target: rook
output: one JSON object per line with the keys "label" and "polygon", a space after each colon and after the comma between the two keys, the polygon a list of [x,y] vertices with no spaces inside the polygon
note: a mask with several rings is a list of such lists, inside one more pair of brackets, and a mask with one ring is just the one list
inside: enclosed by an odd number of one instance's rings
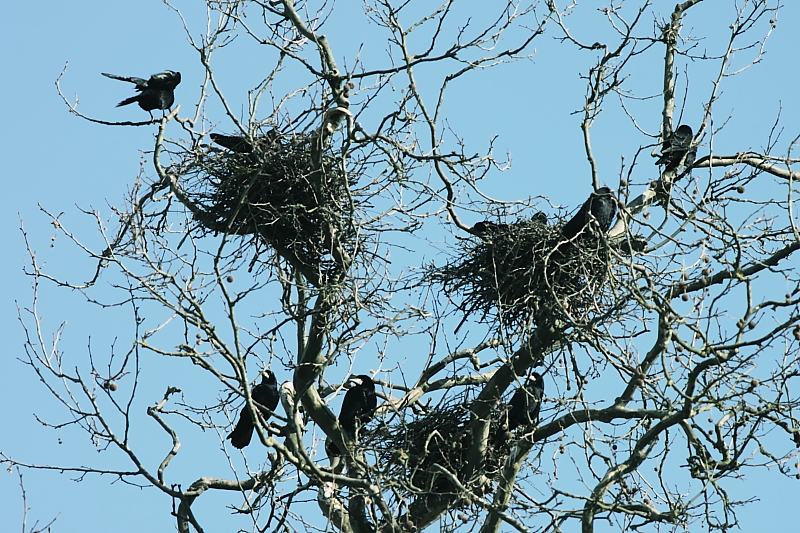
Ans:
{"label": "rook", "polygon": [[[347,392],[344,397],[340,413],[338,418],[340,426],[353,439],[357,438],[357,429],[371,420],[377,405],[377,398],[375,390],[375,385],[371,377],[366,375],[359,375],[349,379],[353,385]],[[326,451],[329,457],[337,457],[341,455],[341,449],[329,438],[326,442]]]}
{"label": "rook", "polygon": [[120,102],[117,107],[128,105],[137,102],[140,107],[144,110],[150,112],[155,109],[167,110],[174,104],[174,90],[181,80],[181,73],[168,70],[161,73],[152,75],[148,80],[136,77],[126,77],[105,73],[101,73],[105,76],[114,79],[134,83],[139,94],[131,97]]}
{"label": "rook", "polygon": [[682,160],[687,168],[691,166],[695,160],[697,148],[695,147],[690,148],[693,138],[693,132],[691,127],[687,125],[682,125],[663,142],[661,156],[656,163],[658,165],[665,165],[665,171],[675,170],[679,167]]}
{"label": "rook", "polygon": [[[264,420],[268,419],[272,411],[276,410],[279,400],[279,395],[276,378],[274,374],[271,370],[265,369],[262,373],[262,382],[252,388],[251,395],[253,401],[270,410],[259,408]],[[238,421],[234,429],[227,437],[235,448],[241,449],[245,447],[250,443],[254,429],[254,417],[248,405],[246,403],[240,413]]]}

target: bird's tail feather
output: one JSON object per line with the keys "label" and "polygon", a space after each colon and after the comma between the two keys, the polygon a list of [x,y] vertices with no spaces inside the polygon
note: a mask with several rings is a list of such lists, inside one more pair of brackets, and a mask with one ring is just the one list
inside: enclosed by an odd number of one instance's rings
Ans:
{"label": "bird's tail feather", "polygon": [[242,449],[250,443],[254,429],[254,427],[249,412],[245,413],[242,413],[234,429],[227,437],[235,448]]}
{"label": "bird's tail feather", "polygon": [[138,101],[138,95],[126,99],[120,102],[115,107],[119,107],[131,104]]}

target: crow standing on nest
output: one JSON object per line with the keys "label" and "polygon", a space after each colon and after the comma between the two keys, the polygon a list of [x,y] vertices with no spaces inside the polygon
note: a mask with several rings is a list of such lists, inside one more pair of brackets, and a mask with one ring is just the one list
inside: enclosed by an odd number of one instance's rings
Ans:
{"label": "crow standing on nest", "polygon": [[[366,375],[352,376],[348,381],[353,385],[345,394],[338,419],[341,428],[353,439],[357,438],[357,430],[372,419],[377,405],[377,398],[375,390],[375,385],[371,377]],[[332,440],[328,439],[325,446],[327,454],[331,457],[337,457],[341,456],[341,450]]]}
{"label": "crow standing on nest", "polygon": [[538,423],[541,404],[544,392],[544,382],[542,376],[538,373],[534,372],[526,381],[524,385],[516,390],[509,403],[508,422],[508,431],[513,431],[517,428],[523,426],[534,426]]}
{"label": "crow standing on nest", "polygon": [[[251,153],[255,149],[254,145],[243,136],[233,135],[227,135],[216,133],[211,133],[210,136],[213,142],[230,150],[237,153]],[[275,142],[279,138],[280,134],[277,129],[272,129],[265,134],[257,137],[255,139],[257,145],[263,145],[264,142],[269,143]]]}
{"label": "crow standing on nest", "polygon": [[499,223],[499,224],[491,221],[485,220],[476,223],[471,229],[471,233],[477,236],[482,237],[490,235],[492,233],[496,233],[508,228],[508,224]]}
{"label": "crow standing on nest", "polygon": [[562,234],[566,239],[571,240],[579,234],[589,225],[592,220],[595,220],[600,231],[603,233],[607,232],[616,213],[617,201],[610,189],[607,187],[603,187],[591,194],[589,198],[583,205],[573,218],[562,227]]}
{"label": "crow standing on nest", "polygon": [[691,127],[687,125],[680,125],[663,143],[660,157],[656,162],[657,165],[666,165],[665,171],[675,170],[679,167],[682,160],[687,168],[693,164],[696,157],[697,146],[690,148],[693,138],[693,132]]}
{"label": "crow standing on nest", "polygon": [[[512,225],[504,223],[495,223],[487,220],[478,222],[471,228],[470,232],[475,235],[482,238],[493,234],[507,233],[512,227]],[[542,212],[537,212],[531,217],[530,221],[535,224],[543,225],[547,226],[548,220],[547,215]]]}
{"label": "crow standing on nest", "polygon": [[213,142],[230,150],[237,153],[251,153],[253,150],[253,145],[245,138],[241,136],[232,136],[215,133],[211,133],[210,136]]}
{"label": "crow standing on nest", "polygon": [[[274,374],[271,370],[265,369],[262,373],[262,382],[252,388],[251,395],[253,402],[269,409],[269,411],[259,407],[259,410],[266,421],[277,406],[279,401],[279,395],[276,378]],[[238,421],[234,429],[227,438],[231,440],[231,443],[235,448],[242,449],[250,443],[254,429],[254,417],[248,405],[246,403],[240,413]]]}
{"label": "crow standing on nest", "polygon": [[120,102],[117,107],[128,105],[137,102],[142,109],[152,114],[151,111],[155,109],[165,110],[170,109],[174,102],[174,90],[181,80],[181,73],[168,70],[153,75],[147,80],[136,77],[127,77],[104,73],[102,75],[114,79],[134,83],[139,94],[138,94]]}

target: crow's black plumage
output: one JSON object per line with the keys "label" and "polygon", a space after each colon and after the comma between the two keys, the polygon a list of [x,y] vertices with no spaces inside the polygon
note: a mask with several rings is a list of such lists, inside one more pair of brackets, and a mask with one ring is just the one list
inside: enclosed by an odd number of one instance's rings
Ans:
{"label": "crow's black plumage", "polygon": [[[265,369],[262,373],[262,381],[251,389],[251,394],[253,401],[267,408],[271,411],[275,410],[279,401],[279,395],[276,377],[271,370]],[[235,448],[241,449],[245,447],[250,443],[254,429],[253,417],[250,409],[246,403],[240,413],[238,421],[234,429],[227,437]],[[261,413],[265,420],[268,419],[271,413],[265,410],[260,408]]]}
{"label": "crow's black plumage", "polygon": [[589,225],[593,218],[596,222],[599,229],[602,233],[607,232],[616,213],[617,205],[617,201],[611,190],[607,187],[603,187],[591,194],[589,198],[583,205],[573,218],[562,227],[562,235],[567,239],[573,239]]}
{"label": "crow's black plumage", "polygon": [[355,435],[357,425],[363,425],[371,419],[377,406],[377,398],[375,390],[375,385],[371,377],[367,375],[359,375],[349,379],[355,385],[349,389],[345,395],[342,405],[339,417],[340,425],[352,435]]}
{"label": "crow's black plumage", "polygon": [[492,222],[487,220],[478,222],[472,227],[471,232],[475,235],[482,237],[498,231],[508,226],[507,224],[500,224]]}
{"label": "crow's black plumage", "polygon": [[516,428],[524,426],[535,426],[539,420],[539,414],[544,392],[544,382],[542,376],[538,373],[534,372],[526,381],[524,385],[516,390],[509,403],[508,420],[508,431],[514,431]]}
{"label": "crow's black plumage", "polygon": [[263,134],[255,137],[255,147],[246,137],[238,135],[227,135],[216,133],[211,133],[210,136],[213,142],[230,150],[237,153],[250,153],[254,151],[256,147],[262,147],[275,142],[280,138],[280,132],[274,128]]}
{"label": "crow's black plumage", "polygon": [[127,77],[104,73],[102,75],[114,79],[134,83],[139,94],[131,97],[120,102],[117,107],[128,105],[137,102],[140,107],[144,110],[150,112],[155,109],[165,110],[170,109],[174,102],[174,90],[181,80],[181,73],[168,70],[154,75],[147,80],[136,77]]}
{"label": "crow's black plumage", "polygon": [[[375,385],[371,377],[366,375],[357,375],[347,380],[354,385],[345,394],[338,419],[340,426],[352,438],[357,438],[357,429],[371,420],[377,406],[377,398],[375,390]],[[326,452],[331,457],[341,456],[340,448],[329,438],[326,442]]]}
{"label": "crow's black plumage", "polygon": [[248,140],[241,136],[232,136],[215,133],[211,133],[210,136],[213,142],[234,152],[241,153],[249,153],[253,151],[253,145]]}
{"label": "crow's black plumage", "polygon": [[697,148],[691,146],[693,138],[693,132],[691,127],[685,124],[678,127],[662,144],[661,156],[656,162],[657,165],[665,165],[665,171],[675,170],[679,167],[682,160],[687,168],[691,166],[695,160]]}
{"label": "crow's black plumage", "polygon": [[[471,228],[470,232],[476,236],[483,237],[495,233],[502,233],[513,227],[512,225],[504,223],[497,223],[486,220],[478,222]],[[530,219],[533,224],[547,225],[548,221],[547,215],[542,212],[537,212]]]}
{"label": "crow's black plumage", "polygon": [[548,221],[547,215],[545,213],[541,212],[537,212],[531,217],[531,221],[535,223],[543,225],[547,225]]}

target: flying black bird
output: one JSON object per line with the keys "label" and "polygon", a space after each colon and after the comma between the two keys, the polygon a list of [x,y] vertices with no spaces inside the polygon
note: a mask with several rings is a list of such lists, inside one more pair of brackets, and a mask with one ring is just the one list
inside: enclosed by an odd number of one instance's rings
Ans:
{"label": "flying black bird", "polygon": [[[352,439],[357,437],[357,428],[367,423],[372,417],[377,406],[377,398],[375,390],[375,385],[371,377],[366,375],[352,376],[348,381],[354,385],[345,394],[338,419],[341,427]],[[329,438],[326,442],[326,451],[330,457],[337,457],[341,455],[340,448]]]}
{"label": "flying black bird", "polygon": [[117,107],[128,105],[137,102],[140,107],[144,110],[150,112],[155,109],[165,110],[170,109],[174,102],[174,90],[181,80],[181,73],[168,70],[161,73],[152,75],[148,80],[136,77],[126,77],[105,73],[101,73],[105,76],[114,79],[134,83],[139,94],[131,97],[120,102]]}
{"label": "flying black bird", "polygon": [[544,391],[544,382],[542,376],[538,373],[534,372],[526,381],[524,385],[516,390],[509,403],[508,422],[508,432],[512,431],[521,426],[533,426],[537,424],[539,420],[539,414]]}
{"label": "flying black bird", "polygon": [[607,187],[603,187],[591,194],[589,198],[583,205],[573,218],[562,227],[562,235],[567,239],[571,240],[584,230],[590,223],[593,218],[602,233],[607,232],[616,213],[617,201],[611,190]]}
{"label": "flying black bird", "polygon": [[687,125],[680,125],[663,143],[660,157],[656,162],[657,165],[666,165],[665,170],[668,171],[678,169],[682,159],[687,168],[693,164],[696,156],[697,146],[690,148],[693,138],[693,132],[691,127]]}
{"label": "flying black bird", "polygon": [[[279,401],[279,395],[276,377],[271,370],[265,369],[262,373],[262,381],[251,389],[251,394],[253,402],[257,403],[271,411],[275,410]],[[231,440],[231,444],[236,448],[241,449],[245,447],[250,443],[254,429],[253,415],[248,405],[246,403],[240,413],[238,421],[234,429],[227,438]],[[271,413],[260,407],[261,413],[265,420],[269,417]]]}

